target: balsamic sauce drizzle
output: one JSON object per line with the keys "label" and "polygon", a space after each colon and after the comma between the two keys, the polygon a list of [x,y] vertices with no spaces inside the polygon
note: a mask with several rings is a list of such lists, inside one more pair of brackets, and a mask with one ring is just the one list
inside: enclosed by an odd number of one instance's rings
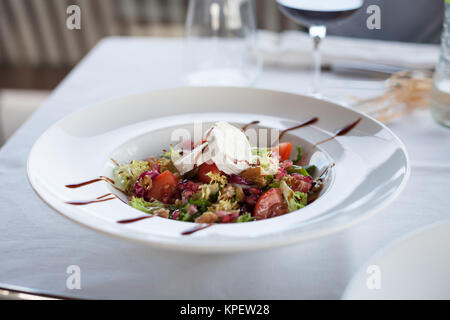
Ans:
{"label": "balsamic sauce drizzle", "polygon": [[205,229],[214,225],[215,224],[208,224],[204,225],[198,225],[195,227],[191,229],[185,231],[180,234],[182,235],[190,235],[198,231]]}
{"label": "balsamic sauce drizzle", "polygon": [[66,202],[67,204],[76,205],[85,205],[102,202],[111,200],[116,199],[116,195],[112,194],[113,193],[109,193],[104,195],[103,195],[92,200],[82,201],[76,201]]}
{"label": "balsamic sauce drizzle", "polygon": [[111,161],[117,166],[121,165],[118,163],[118,161],[114,160],[116,159],[110,158]]}
{"label": "balsamic sauce drizzle", "polygon": [[126,224],[135,222],[146,219],[154,217],[154,215],[149,215],[145,216],[142,216],[130,219],[126,219],[117,221],[117,223],[122,224]]}
{"label": "balsamic sauce drizzle", "polygon": [[279,135],[279,140],[281,140],[285,133],[286,133],[292,130],[298,129],[305,126],[312,124],[318,121],[320,119],[317,117],[313,117],[311,118],[310,118],[297,125],[287,129],[283,130]]}
{"label": "balsamic sauce drizzle", "polygon": [[240,129],[244,132],[249,128],[247,127],[249,127],[253,125],[259,124],[261,122],[258,120],[254,120],[256,121],[253,121],[245,125]]}
{"label": "balsamic sauce drizzle", "polygon": [[[127,203],[118,196],[112,193],[108,193],[104,195],[103,195],[92,200],[82,201],[71,201],[65,202],[65,203],[73,205],[85,205],[102,202],[108,201],[110,200],[117,199],[121,201],[126,204]],[[119,188],[115,186],[115,184],[113,180],[105,176],[100,176],[97,178],[93,179],[83,182],[75,184],[71,184],[65,185],[65,187],[73,189],[83,187],[90,184],[102,181],[104,181],[111,185],[112,187],[121,192],[125,194],[125,192]],[[115,163],[117,162],[116,161],[112,159],[111,160]],[[109,198],[105,198],[108,197],[109,195]]]}
{"label": "balsamic sauce drizzle", "polygon": [[96,198],[97,199],[102,199],[108,196],[114,196],[114,194],[112,193],[108,193],[106,194]]}
{"label": "balsamic sauce drizzle", "polygon": [[101,181],[104,181],[111,185],[113,188],[125,194],[125,192],[116,186],[113,180],[107,177],[103,176],[99,176],[99,178],[97,178],[87,181],[75,184],[64,185],[66,186],[64,187],[75,189],[73,188],[78,188],[94,183]]}
{"label": "balsamic sauce drizzle", "polygon": [[110,183],[114,183],[115,182],[111,179],[107,177],[103,176],[99,176],[99,178],[94,179],[87,181],[75,184],[69,184],[64,187],[71,188],[77,188],[85,186],[96,182],[103,181]]}
{"label": "balsamic sauce drizzle", "polygon": [[346,134],[352,130],[362,119],[362,117],[359,117],[357,120],[335,131],[334,135],[328,138],[318,142],[314,145],[316,146],[323,143],[327,142],[339,136],[345,135]]}
{"label": "balsamic sauce drizzle", "polygon": [[203,147],[200,153],[197,154],[194,160],[194,168],[198,167],[197,166],[197,163],[200,158],[208,148],[208,145],[207,145]]}

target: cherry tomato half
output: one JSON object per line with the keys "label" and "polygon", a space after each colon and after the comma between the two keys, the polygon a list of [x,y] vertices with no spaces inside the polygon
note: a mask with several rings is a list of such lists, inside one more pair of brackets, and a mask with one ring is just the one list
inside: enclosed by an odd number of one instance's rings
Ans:
{"label": "cherry tomato half", "polygon": [[275,147],[274,152],[279,154],[280,158],[280,162],[287,160],[291,157],[290,156],[292,149],[292,144],[289,142],[284,142],[279,144],[278,148],[276,148]]}
{"label": "cherry tomato half", "polygon": [[160,174],[152,180],[152,186],[148,193],[148,198],[157,200],[166,203],[168,203],[177,191],[178,178],[172,173],[168,169]]}
{"label": "cherry tomato half", "polygon": [[258,200],[255,206],[253,214],[256,218],[264,219],[277,216],[282,215],[288,212],[287,204],[286,204],[281,191],[279,188],[272,188],[263,194]]}

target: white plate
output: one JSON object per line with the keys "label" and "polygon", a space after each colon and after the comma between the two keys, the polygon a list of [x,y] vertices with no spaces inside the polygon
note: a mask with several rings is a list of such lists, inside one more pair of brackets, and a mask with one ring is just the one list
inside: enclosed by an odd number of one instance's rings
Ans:
{"label": "white plate", "polygon": [[[448,221],[415,232],[397,241],[383,249],[366,263],[350,282],[342,298],[345,299],[450,299],[450,222]],[[374,269],[378,278],[374,281]],[[367,287],[366,281],[370,281]]]}
{"label": "white plate", "polygon": [[[67,217],[93,229],[124,238],[141,241],[157,247],[206,252],[240,251],[283,245],[318,237],[344,228],[386,205],[399,194],[409,175],[409,162],[405,147],[395,135],[383,125],[369,117],[337,104],[304,96],[274,91],[242,88],[180,88],[152,92],[123,98],[84,108],[70,115],[49,128],[38,140],[33,147],[28,159],[28,175],[32,186],[46,203]],[[334,161],[335,165],[328,176],[325,190],[319,199],[302,210],[271,219],[247,223],[215,225],[188,236],[180,234],[196,224],[159,218],[146,219],[132,224],[117,224],[118,220],[134,218],[142,213],[118,200],[107,201],[84,206],[75,206],[64,203],[68,201],[91,199],[115,191],[105,181],[76,189],[68,189],[65,185],[88,180],[103,175],[111,177],[113,165],[111,157],[121,162],[157,155],[171,143],[170,136],[174,128],[182,127],[190,128],[195,120],[211,122],[222,120],[237,124],[243,124],[259,119],[262,127],[285,129],[313,116],[320,117],[315,125],[293,131],[283,139],[302,144],[308,156],[322,169]],[[334,131],[354,121],[360,117],[361,121],[351,132],[313,149],[313,144],[331,136]]]}

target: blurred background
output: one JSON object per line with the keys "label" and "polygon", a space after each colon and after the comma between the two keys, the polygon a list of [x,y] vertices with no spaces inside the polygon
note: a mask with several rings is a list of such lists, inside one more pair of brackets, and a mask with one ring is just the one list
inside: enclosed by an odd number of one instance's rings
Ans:
{"label": "blurred background", "polygon": [[[101,38],[109,36],[131,36],[182,37],[188,0],[0,0],[0,124],[0,146],[13,132],[43,101],[76,64]],[[356,37],[368,37],[390,40],[438,43],[442,24],[443,0],[369,0],[360,11],[347,21],[335,28],[330,28],[330,33]],[[302,28],[281,14],[275,0],[255,0],[254,4],[258,28],[276,32]],[[367,6],[374,3],[382,5],[384,26],[383,31],[366,34],[359,33],[360,28],[354,27],[365,23]],[[74,4],[79,5],[82,11],[81,17],[81,30],[70,30],[66,29],[67,7]]]}

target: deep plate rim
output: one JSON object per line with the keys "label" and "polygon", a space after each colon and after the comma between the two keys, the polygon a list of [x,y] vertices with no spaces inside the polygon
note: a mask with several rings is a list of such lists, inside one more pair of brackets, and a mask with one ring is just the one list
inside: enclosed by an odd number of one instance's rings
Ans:
{"label": "deep plate rim", "polygon": [[[235,87],[180,87],[142,92],[102,101],[82,107],[62,118],[53,124],[34,142],[29,154],[27,161],[27,178],[35,193],[51,208],[65,217],[85,227],[117,238],[124,239],[135,242],[144,243],[153,247],[161,247],[165,249],[172,249],[176,250],[213,253],[245,251],[262,249],[270,247],[276,247],[293,244],[299,242],[315,239],[347,228],[366,219],[387,206],[400,194],[406,185],[409,179],[411,169],[409,155],[403,142],[387,127],[383,124],[369,116],[342,104],[337,103],[329,99],[318,99],[315,97],[277,90]],[[107,104],[114,101],[118,102],[133,98],[144,97],[153,94],[163,94],[175,90],[214,90],[225,91],[229,90],[242,91],[253,91],[257,94],[262,92],[287,95],[298,97],[304,99],[311,99],[332,104],[334,108],[340,108],[348,110],[374,122],[389,133],[403,153],[405,157],[405,171],[403,179],[394,192],[388,195],[383,202],[344,222],[336,223],[330,226],[326,224],[334,218],[325,219],[325,225],[322,221],[316,222],[317,228],[303,232],[299,232],[297,236],[284,237],[280,236],[279,237],[269,236],[259,243],[255,241],[248,241],[237,246],[221,246],[212,248],[207,246],[202,246],[190,243],[173,242],[165,242],[146,239],[142,237],[132,237],[124,233],[118,233],[112,232],[105,227],[90,225],[73,217],[69,214],[62,212],[54,206],[39,193],[38,188],[33,180],[33,174],[30,170],[30,161],[33,157],[37,147],[51,129],[57,126],[62,122],[78,113],[100,105]]]}

